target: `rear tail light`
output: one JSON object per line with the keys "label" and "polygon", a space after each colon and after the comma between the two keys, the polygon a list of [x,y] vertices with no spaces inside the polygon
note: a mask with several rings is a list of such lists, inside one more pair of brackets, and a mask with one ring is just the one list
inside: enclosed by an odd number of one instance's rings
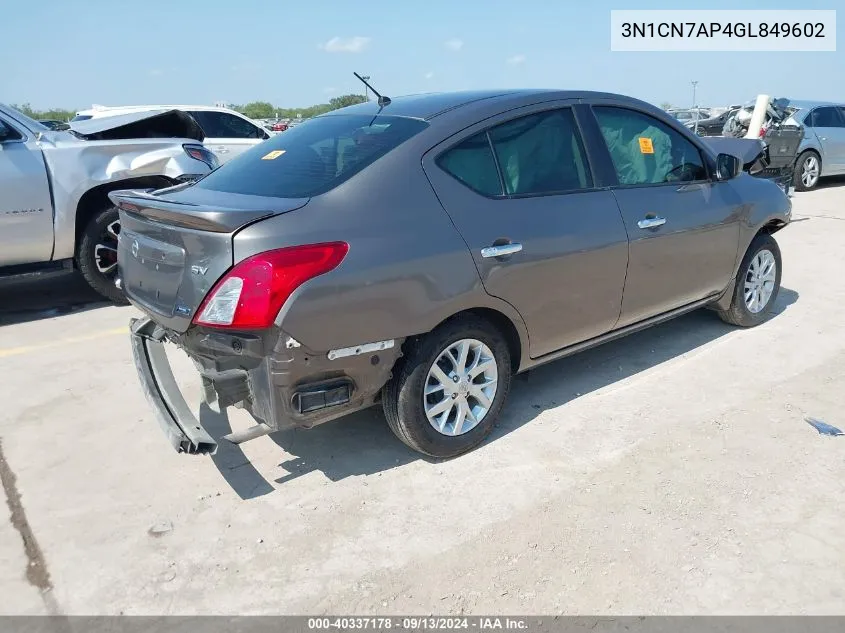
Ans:
{"label": "rear tail light", "polygon": [[215,154],[202,145],[184,144],[183,148],[189,156],[206,164],[213,170],[219,166],[219,161]]}
{"label": "rear tail light", "polygon": [[258,329],[270,327],[285,302],[296,289],[307,281],[335,269],[343,260],[348,252],[349,246],[344,242],[326,243],[291,247],[260,253],[237,264],[217,282],[201,304],[193,321],[194,324],[219,328]]}

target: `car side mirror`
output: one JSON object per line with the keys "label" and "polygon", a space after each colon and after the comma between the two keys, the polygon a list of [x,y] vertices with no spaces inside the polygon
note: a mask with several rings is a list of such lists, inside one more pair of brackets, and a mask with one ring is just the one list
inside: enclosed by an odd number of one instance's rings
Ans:
{"label": "car side mirror", "polygon": [[717,179],[721,181],[733,179],[741,173],[742,169],[742,165],[739,158],[731,154],[719,153],[716,160],[717,174]]}

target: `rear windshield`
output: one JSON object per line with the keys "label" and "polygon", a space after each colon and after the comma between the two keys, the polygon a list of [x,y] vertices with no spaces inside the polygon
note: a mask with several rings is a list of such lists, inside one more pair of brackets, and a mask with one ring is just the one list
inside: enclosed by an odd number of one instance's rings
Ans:
{"label": "rear windshield", "polygon": [[313,119],[291,128],[253,147],[200,180],[195,186],[204,189],[233,193],[277,197],[308,197],[324,193],[339,185],[425,128],[428,124],[421,120],[401,117],[356,115],[330,115]]}

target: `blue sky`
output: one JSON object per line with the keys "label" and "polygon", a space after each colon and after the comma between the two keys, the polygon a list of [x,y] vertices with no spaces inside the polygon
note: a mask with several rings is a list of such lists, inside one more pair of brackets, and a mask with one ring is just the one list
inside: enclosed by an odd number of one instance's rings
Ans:
{"label": "blue sky", "polygon": [[[370,75],[376,88],[389,95],[470,88],[545,87],[593,89],[624,93],[656,103],[692,104],[691,80],[698,80],[698,102],[709,106],[749,100],[760,92],[797,99],[845,100],[845,49],[840,36],[836,53],[638,53],[610,52],[610,9],[686,9],[684,2],[605,0],[450,0],[378,0],[294,2],[279,0],[42,0],[38,3],[6,1],[0,12],[2,24],[0,102],[29,102],[35,107],[84,108],[93,104],[249,102],[263,99],[287,108],[327,101],[333,95],[361,91],[352,71]],[[736,9],[834,9],[840,1],[709,1],[688,7]]]}

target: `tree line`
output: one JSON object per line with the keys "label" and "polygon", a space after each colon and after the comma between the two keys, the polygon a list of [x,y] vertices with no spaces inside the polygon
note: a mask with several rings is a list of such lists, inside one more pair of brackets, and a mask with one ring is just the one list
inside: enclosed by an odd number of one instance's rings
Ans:
{"label": "tree line", "polygon": [[[304,119],[354,104],[365,102],[367,98],[363,95],[349,94],[332,98],[328,103],[318,104],[302,108],[286,108],[276,106],[268,102],[260,101],[252,102],[242,105],[237,104],[227,105],[230,109],[237,111],[252,119],[273,119],[277,117],[291,119],[299,116]],[[66,122],[73,118],[78,110],[70,110],[59,108],[40,110],[34,108],[28,103],[23,104],[12,104],[13,107],[31,118],[38,120],[56,120]]]}

